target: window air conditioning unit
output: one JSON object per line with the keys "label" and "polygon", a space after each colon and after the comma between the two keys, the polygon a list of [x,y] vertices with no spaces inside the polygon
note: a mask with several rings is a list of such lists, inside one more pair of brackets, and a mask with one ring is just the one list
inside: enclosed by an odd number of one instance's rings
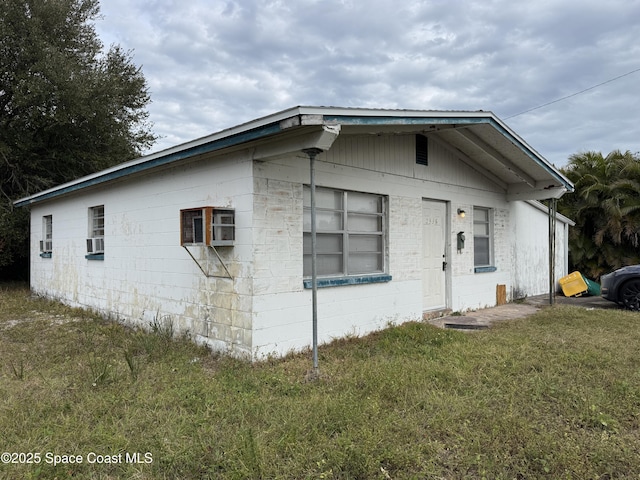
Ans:
{"label": "window air conditioning unit", "polygon": [[181,210],[181,245],[207,245],[215,247],[218,246],[230,246],[234,245],[235,237],[235,210],[215,207],[200,207],[202,208],[187,209]]}
{"label": "window air conditioning unit", "polygon": [[91,254],[95,254],[104,253],[104,238],[100,237],[95,238],[89,238],[86,240],[87,244],[87,253]]}

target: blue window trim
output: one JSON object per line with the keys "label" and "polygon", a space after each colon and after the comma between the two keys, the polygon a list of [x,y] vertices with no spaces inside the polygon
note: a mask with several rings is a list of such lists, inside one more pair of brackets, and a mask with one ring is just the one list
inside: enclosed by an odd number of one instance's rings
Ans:
{"label": "blue window trim", "polygon": [[40,255],[41,258],[52,258],[52,252],[41,252]]}
{"label": "blue window trim", "polygon": [[484,273],[493,272],[497,271],[497,267],[493,266],[485,266],[483,267],[475,267],[474,269],[474,273]]}
{"label": "blue window trim", "polygon": [[[354,276],[349,277],[317,278],[317,287],[320,288],[349,285],[354,285],[376,283],[384,283],[392,281],[392,276],[387,274],[382,274],[378,275]],[[312,279],[303,279],[304,289],[312,289]]]}
{"label": "blue window trim", "polygon": [[90,260],[96,260],[103,261],[104,259],[104,254],[87,254],[86,256],[85,254],[85,259]]}

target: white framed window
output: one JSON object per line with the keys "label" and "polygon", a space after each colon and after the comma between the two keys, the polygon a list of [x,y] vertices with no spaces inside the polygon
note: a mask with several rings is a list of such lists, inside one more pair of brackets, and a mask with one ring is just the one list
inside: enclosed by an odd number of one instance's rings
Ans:
{"label": "white framed window", "polygon": [[211,207],[199,207],[201,208],[186,209],[180,210],[180,241],[182,246],[193,245],[230,246],[234,244],[235,238],[235,209]]}
{"label": "white framed window", "polygon": [[[346,191],[327,188],[316,188],[316,215],[317,275],[322,276],[349,276],[385,273],[386,268],[386,207],[387,201],[385,196],[351,191]],[[303,275],[308,278],[311,274],[311,223],[310,190],[306,185],[304,189],[303,246]]]}
{"label": "white framed window", "polygon": [[88,220],[89,222],[87,244],[87,254],[100,254],[104,253],[104,205],[100,205],[98,206],[90,207],[88,213]]}
{"label": "white framed window", "polygon": [[493,234],[492,221],[493,213],[490,208],[474,207],[473,212],[474,236],[474,267],[488,267],[493,265]]}
{"label": "white framed window", "polygon": [[52,215],[42,216],[42,239],[40,242],[40,249],[41,253],[47,254],[52,252]]}

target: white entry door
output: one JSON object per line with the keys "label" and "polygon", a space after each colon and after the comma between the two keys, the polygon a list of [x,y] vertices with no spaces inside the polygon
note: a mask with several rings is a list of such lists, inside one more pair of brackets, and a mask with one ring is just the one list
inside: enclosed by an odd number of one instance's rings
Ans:
{"label": "white entry door", "polygon": [[434,310],[446,308],[446,280],[449,267],[446,255],[446,203],[441,201],[423,200],[422,216],[423,236],[423,310]]}

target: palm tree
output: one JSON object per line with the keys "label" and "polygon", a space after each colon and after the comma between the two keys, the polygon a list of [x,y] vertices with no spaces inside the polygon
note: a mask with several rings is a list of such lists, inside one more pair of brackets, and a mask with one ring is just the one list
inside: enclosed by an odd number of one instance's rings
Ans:
{"label": "palm tree", "polygon": [[572,155],[569,159],[569,164],[562,172],[575,183],[576,190],[574,194],[564,196],[559,203],[559,210],[577,223],[570,233],[569,240],[570,257],[573,268],[581,271],[592,278],[597,278],[602,274],[628,264],[640,263],[640,253],[638,249],[640,242],[640,159],[637,154],[615,150],[604,157],[598,152],[588,152]]}

